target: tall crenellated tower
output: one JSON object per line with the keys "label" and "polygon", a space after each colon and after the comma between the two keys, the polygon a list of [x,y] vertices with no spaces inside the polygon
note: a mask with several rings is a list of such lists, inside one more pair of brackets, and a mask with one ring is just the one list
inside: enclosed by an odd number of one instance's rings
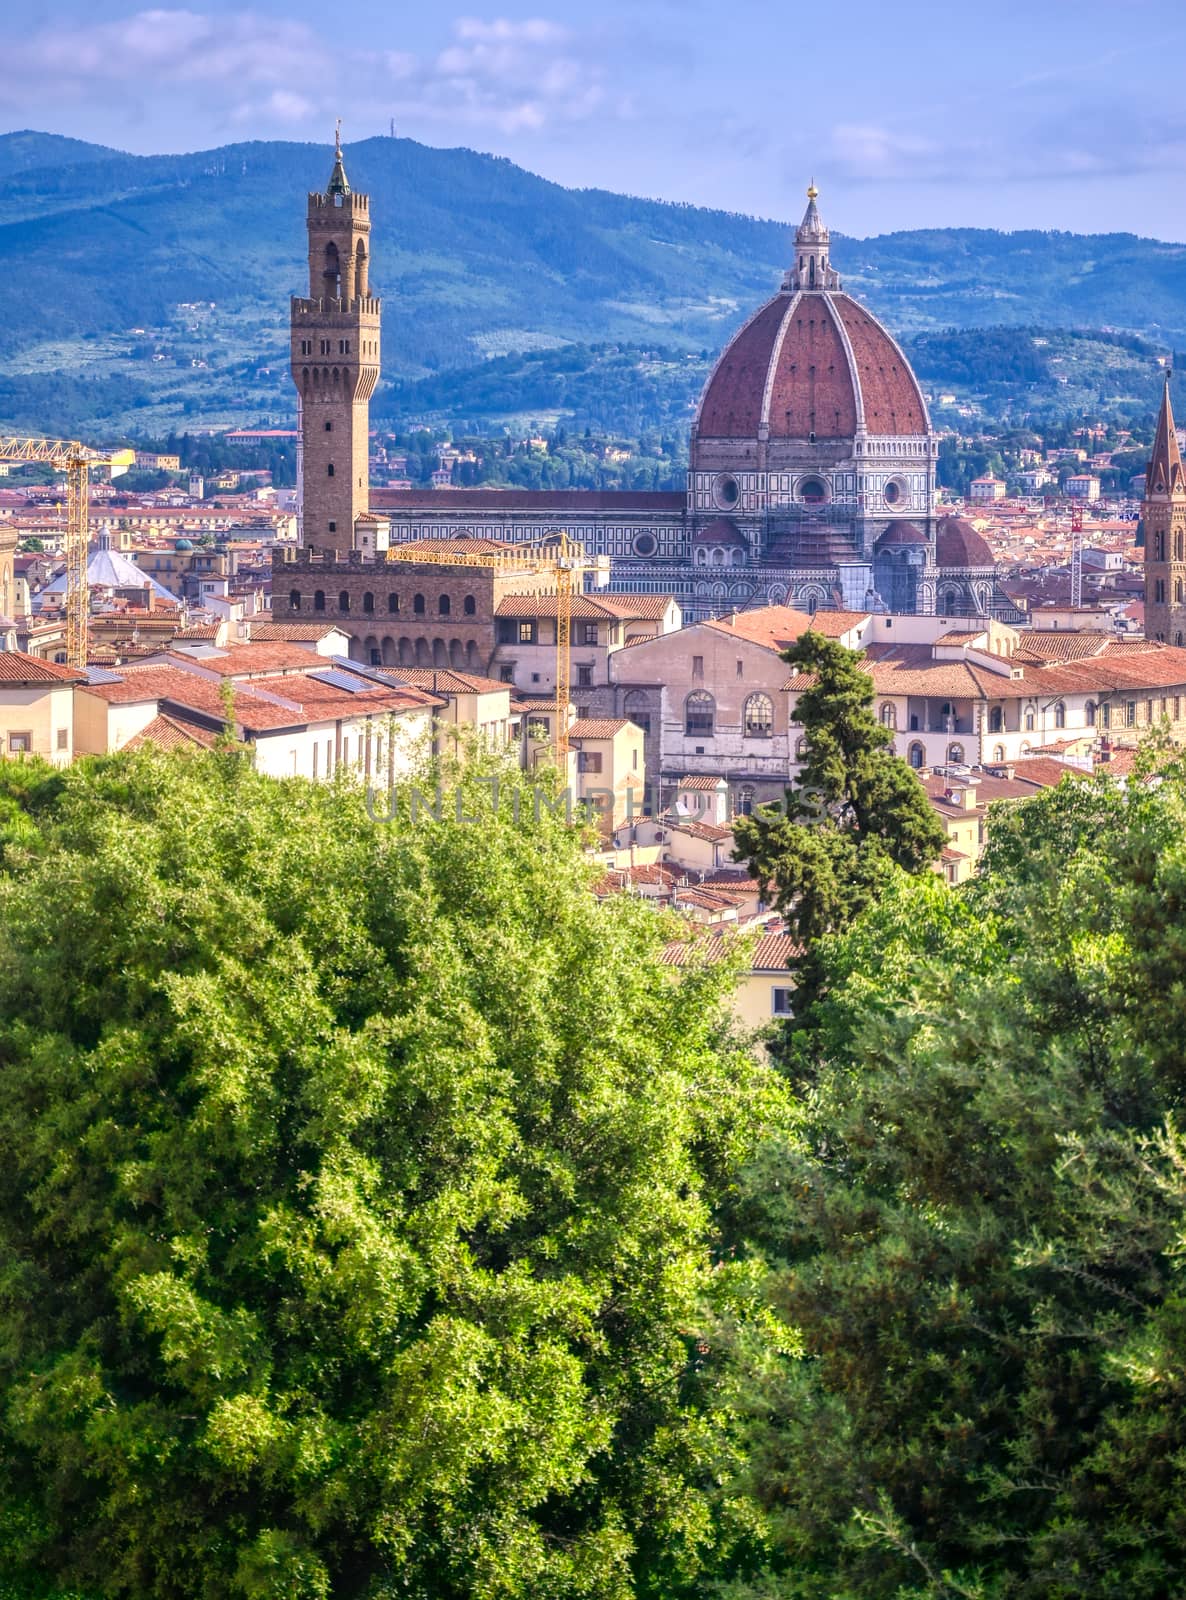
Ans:
{"label": "tall crenellated tower", "polygon": [[307,210],[309,297],[291,300],[291,371],[300,397],[302,538],[307,547],[347,552],[355,547],[355,522],[368,512],[369,403],[379,372],[381,302],[369,293],[369,196],[352,193],[344,169],[339,133],[336,139],[334,167],[325,193],[309,193]]}
{"label": "tall crenellated tower", "polygon": [[1142,515],[1145,550],[1145,636],[1179,646],[1186,643],[1186,476],[1174,424],[1167,373],[1157,430],[1147,473]]}

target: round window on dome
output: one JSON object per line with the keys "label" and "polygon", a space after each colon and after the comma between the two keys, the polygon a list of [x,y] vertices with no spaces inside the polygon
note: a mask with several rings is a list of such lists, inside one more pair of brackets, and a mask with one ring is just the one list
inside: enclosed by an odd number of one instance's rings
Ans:
{"label": "round window on dome", "polygon": [[821,478],[815,477],[809,477],[802,480],[799,487],[799,496],[807,504],[822,504],[827,500],[828,496],[827,486]]}
{"label": "round window on dome", "polygon": [[719,508],[729,509],[737,505],[740,495],[739,487],[736,479],[731,474],[721,474],[714,482],[714,497]]}
{"label": "round window on dome", "polygon": [[908,492],[905,483],[900,479],[891,479],[884,485],[883,496],[886,504],[890,506],[900,506],[907,498]]}
{"label": "round window on dome", "polygon": [[652,534],[644,532],[637,535],[633,542],[633,550],[635,555],[644,558],[648,558],[654,556],[657,550],[657,541]]}

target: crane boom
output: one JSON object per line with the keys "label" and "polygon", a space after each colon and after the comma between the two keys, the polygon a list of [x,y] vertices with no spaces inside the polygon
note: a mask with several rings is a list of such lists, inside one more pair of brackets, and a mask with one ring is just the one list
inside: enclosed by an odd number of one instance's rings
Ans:
{"label": "crane boom", "polygon": [[387,560],[418,562],[431,565],[487,568],[503,573],[548,571],[555,578],[557,595],[554,752],[557,766],[563,771],[569,748],[568,721],[571,665],[570,653],[572,599],[575,586],[581,574],[598,566],[598,559],[588,557],[583,546],[560,532],[543,542],[478,551],[444,550],[428,555],[414,543],[389,547]]}
{"label": "crane boom", "polygon": [[134,452],[128,448],[111,451],[96,450],[79,442],[35,437],[0,435],[0,462],[13,463],[33,462],[47,464],[67,474],[66,575],[66,653],[68,665],[82,670],[87,664],[89,628],[89,589],[87,579],[87,563],[89,547],[89,471],[92,466],[126,467],[134,461]]}

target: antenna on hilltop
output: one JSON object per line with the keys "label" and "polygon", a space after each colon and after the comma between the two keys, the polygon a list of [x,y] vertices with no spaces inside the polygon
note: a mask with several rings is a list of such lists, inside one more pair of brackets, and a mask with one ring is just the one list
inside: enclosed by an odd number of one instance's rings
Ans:
{"label": "antenna on hilltop", "polygon": [[394,116],[390,120],[390,137],[394,139],[396,137],[395,122]]}

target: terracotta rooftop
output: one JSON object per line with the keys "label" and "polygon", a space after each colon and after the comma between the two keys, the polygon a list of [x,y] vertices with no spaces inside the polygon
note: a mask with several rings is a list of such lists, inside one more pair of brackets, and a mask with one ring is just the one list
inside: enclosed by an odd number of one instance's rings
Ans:
{"label": "terracotta rooftop", "polygon": [[[673,941],[664,948],[661,959],[665,965],[682,967],[696,964],[702,961],[713,962],[723,959],[735,949],[738,936],[710,933],[695,939]],[[750,957],[750,971],[781,972],[787,969],[791,960],[801,952],[801,946],[792,936],[782,933],[768,933],[759,938]]]}
{"label": "terracotta rooftop", "polygon": [[706,627],[733,637],[738,637],[778,653],[786,649],[814,624],[814,619],[806,613],[787,606],[773,605],[734,612],[724,617],[705,621],[692,626]]}
{"label": "terracotta rooftop", "polygon": [[611,739],[622,730],[635,725],[627,719],[585,719],[579,718],[569,725],[568,734],[571,739]]}
{"label": "terracotta rooftop", "polygon": [[85,681],[85,674],[67,666],[18,651],[0,651],[0,685],[21,686],[80,683]]}
{"label": "terracotta rooftop", "polygon": [[550,513],[601,511],[632,513],[680,512],[686,509],[686,494],[678,492],[576,490],[467,489],[439,491],[431,490],[396,490],[373,488],[370,492],[371,510],[450,512],[455,511],[503,512],[534,511],[546,517]]}
{"label": "terracotta rooftop", "polygon": [[402,682],[435,694],[491,693],[500,692],[513,693],[513,685],[481,675],[462,672],[448,668],[439,668],[394,666],[386,669],[371,669],[382,671],[383,676],[394,682]]}
{"label": "terracotta rooftop", "polygon": [[219,736],[213,731],[165,714],[158,714],[146,727],[132,737],[122,748],[132,750],[149,746],[166,750],[198,748],[213,748]]}

